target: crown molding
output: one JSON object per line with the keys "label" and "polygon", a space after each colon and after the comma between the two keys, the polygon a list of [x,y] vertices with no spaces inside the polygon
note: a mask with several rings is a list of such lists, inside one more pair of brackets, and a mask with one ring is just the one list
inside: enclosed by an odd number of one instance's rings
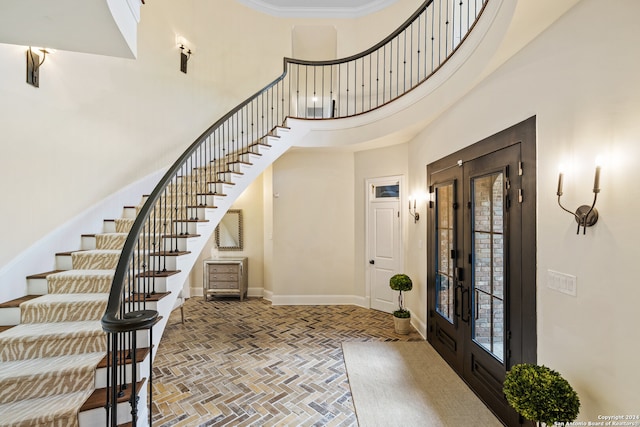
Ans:
{"label": "crown molding", "polygon": [[277,17],[296,18],[355,18],[367,15],[381,10],[396,2],[398,0],[373,0],[362,6],[340,6],[336,7],[314,6],[303,6],[291,7],[277,6],[266,1],[262,0],[236,0],[240,3],[255,10]]}

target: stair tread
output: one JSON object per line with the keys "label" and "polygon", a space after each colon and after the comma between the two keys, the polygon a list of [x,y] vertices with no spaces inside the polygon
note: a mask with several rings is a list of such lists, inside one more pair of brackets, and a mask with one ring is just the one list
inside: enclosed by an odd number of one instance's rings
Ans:
{"label": "stair tread", "polygon": [[40,296],[35,300],[31,300],[27,301],[27,304],[32,304],[36,305],[40,304],[59,303],[88,302],[94,301],[97,303],[103,303],[107,301],[109,294],[105,293],[68,293],[64,294],[48,294]]}
{"label": "stair tread", "polygon": [[244,173],[230,170],[226,170],[224,171],[219,171],[215,173],[220,174],[232,174],[241,176],[245,174]]}
{"label": "stair tread", "polygon": [[228,195],[224,193],[214,192],[208,192],[206,193],[198,193],[195,195],[200,196],[205,196],[209,195],[218,196],[226,197]]}
{"label": "stair tread", "polygon": [[181,234],[183,235],[177,234],[171,234],[167,235],[164,235],[161,237],[166,238],[173,238],[171,239],[180,238],[190,238],[199,237],[202,235],[198,234]]}
{"label": "stair tread", "polygon": [[60,322],[43,323],[21,324],[16,326],[0,334],[0,341],[20,338],[24,341],[36,341],[45,337],[63,337],[71,335],[81,336],[90,335],[104,334],[100,320],[90,321]]}
{"label": "stair tread", "polygon": [[76,269],[72,270],[68,270],[60,271],[54,273],[55,278],[68,277],[72,278],[81,277],[94,277],[98,278],[107,277],[113,277],[115,270],[110,269],[102,270],[83,270]]}
{"label": "stair tread", "polygon": [[272,147],[271,145],[260,141],[256,142],[251,144],[250,143],[248,147],[263,146],[268,147]]}
{"label": "stair tread", "polygon": [[77,251],[71,252],[79,255],[83,255],[102,254],[113,254],[120,253],[123,251],[120,249],[90,249],[92,250],[87,250]]}
{"label": "stair tread", "polygon": [[168,256],[166,257],[175,256],[179,256],[186,255],[192,253],[189,251],[177,251],[173,252],[163,251],[158,251],[160,252],[155,252],[148,254],[151,256]]}
{"label": "stair tread", "polygon": [[261,156],[263,155],[261,153],[257,153],[249,150],[244,150],[240,152],[239,155],[252,154],[250,155]]}
{"label": "stair tread", "polygon": [[17,308],[23,303],[39,297],[38,295],[27,295],[22,297],[2,303],[0,303],[0,309],[5,308]]}
{"label": "stair tread", "polygon": [[[95,389],[90,396],[86,400],[80,409],[80,412],[100,408],[104,408],[106,404],[107,400],[107,388]],[[122,396],[118,398],[118,403],[126,402],[130,399],[131,395],[131,387],[127,388]],[[138,394],[146,381],[146,378],[141,381],[137,382],[136,387]]]}
{"label": "stair tread", "polygon": [[53,357],[9,361],[0,363],[0,382],[13,381],[18,381],[22,378],[29,378],[35,376],[49,375],[54,376],[62,376],[66,372],[81,369],[82,366],[97,366],[105,356],[103,352],[94,352],[90,353],[85,353]]}
{"label": "stair tread", "polygon": [[133,301],[134,299],[139,302],[141,301],[152,302],[156,302],[162,299],[171,294],[171,292],[157,292],[152,294],[136,293],[132,294],[125,299],[126,303]]}
{"label": "stair tread", "polygon": [[154,277],[158,278],[169,277],[180,273],[182,271],[180,270],[167,270],[163,271],[148,271],[138,274],[137,277]]}
{"label": "stair tread", "polygon": [[75,417],[78,409],[91,393],[90,390],[31,399],[10,403],[0,404],[0,412],[2,416],[3,425],[9,425],[23,423],[20,425],[36,425],[45,424],[61,417]]}
{"label": "stair tread", "polygon": [[[150,347],[145,347],[143,348],[138,348],[135,353],[136,357],[136,361],[139,362],[144,361],[144,360],[150,352]],[[123,360],[125,364],[131,364],[132,358],[127,356],[129,355],[129,351],[123,350],[125,351],[119,351],[118,358],[118,363],[121,364]],[[99,362],[96,368],[98,369],[102,368],[106,368],[108,366],[107,355],[105,355]]]}
{"label": "stair tread", "polygon": [[26,277],[27,280],[32,279],[43,279],[47,277],[49,275],[59,273],[64,271],[66,270],[52,270],[54,271],[50,271],[36,274],[30,275]]}
{"label": "stair tread", "polygon": [[187,206],[187,208],[193,208],[191,209],[200,208],[204,208],[217,209],[217,206],[207,205],[194,205],[190,206]]}
{"label": "stair tread", "polygon": [[86,250],[74,250],[70,251],[58,252],[54,255],[57,256],[69,256],[73,254],[73,253],[82,252],[86,252]]}

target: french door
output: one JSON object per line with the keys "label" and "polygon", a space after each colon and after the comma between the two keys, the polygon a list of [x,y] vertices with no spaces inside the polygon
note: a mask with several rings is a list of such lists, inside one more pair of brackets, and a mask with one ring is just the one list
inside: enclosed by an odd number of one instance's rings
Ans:
{"label": "french door", "polygon": [[[502,421],[509,426],[522,424],[520,418],[507,404],[501,388],[507,370],[516,363],[535,362],[535,238],[528,240],[532,228],[535,237],[535,194],[523,190],[535,185],[535,171],[523,160],[523,142],[506,143],[500,139],[484,142],[484,149],[477,145],[457,154],[465,161],[451,157],[428,166],[429,186],[432,198],[429,220],[429,249],[428,297],[429,313],[428,336],[430,343]],[[529,166],[528,177],[523,174],[523,164]],[[525,196],[533,198],[525,203]]]}

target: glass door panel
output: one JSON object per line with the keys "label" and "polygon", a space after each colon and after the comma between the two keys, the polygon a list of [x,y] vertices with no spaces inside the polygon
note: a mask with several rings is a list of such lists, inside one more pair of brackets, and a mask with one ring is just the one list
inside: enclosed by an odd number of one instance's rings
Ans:
{"label": "glass door panel", "polygon": [[504,246],[505,186],[505,179],[503,171],[471,179],[472,212],[471,231],[473,253],[472,284],[473,312],[472,337],[475,342],[499,361],[504,362],[504,332],[505,328],[504,303],[504,267],[506,263]]}
{"label": "glass door panel", "polygon": [[455,292],[454,269],[454,261],[450,255],[455,248],[454,222],[454,184],[450,183],[435,188],[436,207],[436,221],[435,219],[436,231],[435,235],[437,242],[436,265],[437,267],[435,276],[436,280],[436,312],[453,325],[455,312],[454,303]]}

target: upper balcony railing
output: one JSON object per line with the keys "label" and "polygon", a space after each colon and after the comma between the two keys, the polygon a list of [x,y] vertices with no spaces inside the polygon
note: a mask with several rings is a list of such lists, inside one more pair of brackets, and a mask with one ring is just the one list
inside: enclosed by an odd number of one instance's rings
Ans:
{"label": "upper balcony railing", "polygon": [[382,41],[364,52],[342,59],[326,61],[304,61],[285,58],[285,73],[280,79],[289,81],[284,84],[289,96],[282,99],[284,109],[289,117],[309,119],[343,118],[365,113],[385,105],[419,85],[436,72],[451,56],[469,33],[483,10],[487,0],[431,0],[424,3],[403,25]]}
{"label": "upper balcony railing", "polygon": [[[138,399],[136,385],[122,381],[126,376],[116,356],[121,349],[136,349],[136,331],[151,329],[158,319],[158,312],[146,308],[146,300],[156,292],[156,281],[172,273],[167,267],[167,257],[181,253],[181,238],[189,235],[189,223],[198,220],[198,209],[208,204],[209,196],[216,195],[228,172],[245,159],[275,127],[283,124],[287,117],[303,119],[335,119],[355,116],[382,107],[410,91],[433,75],[451,57],[473,28],[489,0],[426,0],[416,12],[388,37],[368,50],[344,59],[325,61],[305,61],[285,58],[283,75],[233,109],[204,132],[172,165],[154,189],[141,209],[130,231],[122,252],[112,285],[107,308],[102,320],[104,330],[109,334],[110,362],[107,424],[115,426],[118,420],[117,403],[126,389],[132,390],[130,401],[134,407]],[[137,412],[132,407],[133,425],[137,425]],[[135,382],[135,376],[127,381]]]}

